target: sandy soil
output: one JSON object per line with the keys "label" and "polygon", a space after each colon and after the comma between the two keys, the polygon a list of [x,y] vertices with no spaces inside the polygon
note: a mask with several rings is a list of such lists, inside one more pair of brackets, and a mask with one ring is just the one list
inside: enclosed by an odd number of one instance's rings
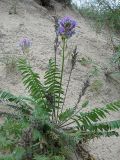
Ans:
{"label": "sandy soil", "polygon": [[[21,37],[27,37],[32,40],[32,45],[30,53],[29,58],[34,69],[36,71],[40,74],[41,79],[43,80],[43,74],[47,68],[48,64],[49,58],[53,56],[53,44],[55,36],[54,31],[54,25],[52,15],[56,14],[62,17],[63,16],[67,15],[71,16],[77,20],[78,24],[77,35],[72,38],[69,42],[70,50],[74,48],[74,44],[78,46],[78,52],[79,50],[78,59],[85,57],[90,57],[95,64],[97,64],[100,71],[98,77],[91,78],[90,83],[94,82],[94,80],[99,79],[103,82],[99,92],[94,92],[89,88],[85,95],[82,99],[87,99],[90,101],[89,108],[90,109],[94,106],[99,107],[104,105],[114,100],[120,99],[120,87],[114,83],[107,81],[104,73],[106,66],[107,68],[111,67],[110,65],[110,59],[113,53],[109,38],[106,33],[97,35],[96,33],[82,17],[69,9],[64,9],[59,3],[55,3],[56,12],[52,11],[48,12],[46,9],[41,7],[35,3],[31,0],[24,0],[24,2],[18,4],[17,9],[17,15],[9,15],[8,13],[10,6],[10,0],[0,0],[0,59],[3,61],[0,61],[0,88],[11,91],[16,94],[27,94],[20,80],[20,76],[16,71],[10,72],[6,66],[6,65],[2,58],[7,57],[17,57],[22,55],[18,46],[18,42]],[[113,137],[111,138],[102,138],[98,140],[90,141],[88,146],[88,150],[93,154],[94,154],[97,160],[120,160],[120,138]],[[83,84],[86,79],[88,74],[92,68],[92,64],[86,67],[79,64],[81,63],[78,61],[74,70],[70,86],[70,91],[68,94],[66,102],[68,106],[74,105],[78,97],[79,92]],[[66,62],[66,66],[64,78],[64,84],[65,86],[68,78],[69,66],[69,61],[67,57]],[[107,119],[113,119],[120,118],[120,113],[111,114],[111,116]],[[58,55],[58,62],[61,56]]]}

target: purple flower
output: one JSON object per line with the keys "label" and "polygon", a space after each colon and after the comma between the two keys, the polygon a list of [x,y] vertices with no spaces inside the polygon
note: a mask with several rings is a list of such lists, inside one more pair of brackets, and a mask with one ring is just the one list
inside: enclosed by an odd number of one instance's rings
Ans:
{"label": "purple flower", "polygon": [[19,43],[19,45],[22,49],[23,52],[29,52],[29,49],[31,45],[31,41],[27,38],[22,38]]}
{"label": "purple flower", "polygon": [[75,28],[77,24],[77,22],[70,17],[67,17],[67,16],[63,18],[58,21],[59,26],[58,29],[58,35],[60,35],[65,38],[68,38],[73,37],[71,36],[75,34]]}

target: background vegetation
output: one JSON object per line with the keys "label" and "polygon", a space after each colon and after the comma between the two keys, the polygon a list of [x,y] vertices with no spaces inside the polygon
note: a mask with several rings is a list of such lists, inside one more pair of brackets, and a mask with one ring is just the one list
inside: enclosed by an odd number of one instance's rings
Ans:
{"label": "background vegetation", "polygon": [[95,1],[90,1],[90,2],[86,4],[86,3],[80,6],[76,6],[76,8],[80,13],[83,16],[89,20],[91,20],[95,22],[95,29],[96,27],[97,31],[99,31],[104,28],[108,28],[112,31],[118,33],[120,33],[120,2],[115,0],[93,0]]}

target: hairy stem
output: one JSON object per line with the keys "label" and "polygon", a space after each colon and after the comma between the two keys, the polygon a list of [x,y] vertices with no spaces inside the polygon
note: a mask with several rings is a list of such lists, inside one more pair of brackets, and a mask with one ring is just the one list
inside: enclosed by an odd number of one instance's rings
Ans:
{"label": "hairy stem", "polygon": [[63,41],[62,55],[62,67],[61,72],[60,85],[59,99],[58,106],[57,113],[57,117],[58,119],[59,110],[60,102],[61,90],[63,77],[64,68],[64,64],[65,54],[64,56],[65,52],[66,40],[64,37],[62,41]]}
{"label": "hairy stem", "polygon": [[68,81],[66,89],[64,98],[63,103],[61,110],[61,114],[63,111],[63,109],[65,102],[68,90],[71,78],[73,68],[71,68]]}
{"label": "hairy stem", "polygon": [[[58,28],[58,17],[56,16],[53,17],[55,22],[54,28],[55,26],[55,31],[56,35],[54,43],[54,50],[55,56],[54,54],[55,58],[54,56],[55,64],[55,73],[56,71],[57,56],[57,51],[59,46],[58,45],[58,36],[57,32]],[[57,118],[55,112],[55,104],[56,106],[55,101],[55,92],[54,95],[54,106],[52,115],[52,119],[56,119],[54,120],[57,121]],[[54,82],[55,80],[55,75],[54,77]]]}
{"label": "hairy stem", "polygon": [[[56,70],[56,61],[57,57],[58,43],[58,35],[56,33],[55,43],[54,47],[55,59],[55,70]],[[56,119],[54,120],[57,121],[57,118],[55,112],[55,104],[56,106],[55,101],[55,92],[54,95],[54,106],[52,115],[52,119]],[[55,80],[55,75],[54,77],[54,82]],[[56,71],[55,71],[55,72],[56,72]]]}

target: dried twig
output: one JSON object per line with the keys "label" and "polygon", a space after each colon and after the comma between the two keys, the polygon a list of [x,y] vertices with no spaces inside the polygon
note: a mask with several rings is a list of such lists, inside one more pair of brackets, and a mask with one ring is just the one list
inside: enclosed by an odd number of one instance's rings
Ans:
{"label": "dried twig", "polygon": [[86,91],[89,86],[89,79],[87,79],[84,83],[83,88],[82,86],[82,90],[79,95],[77,102],[75,106],[75,111],[78,107],[79,102],[80,104],[81,99],[85,94]]}
{"label": "dried twig", "polygon": [[68,91],[71,78],[72,72],[75,66],[76,62],[77,54],[78,54],[77,50],[77,46],[75,46],[75,47],[72,54],[71,64],[71,68],[69,76],[67,85],[64,98],[63,103],[61,110],[62,113],[65,102],[67,94]]}

